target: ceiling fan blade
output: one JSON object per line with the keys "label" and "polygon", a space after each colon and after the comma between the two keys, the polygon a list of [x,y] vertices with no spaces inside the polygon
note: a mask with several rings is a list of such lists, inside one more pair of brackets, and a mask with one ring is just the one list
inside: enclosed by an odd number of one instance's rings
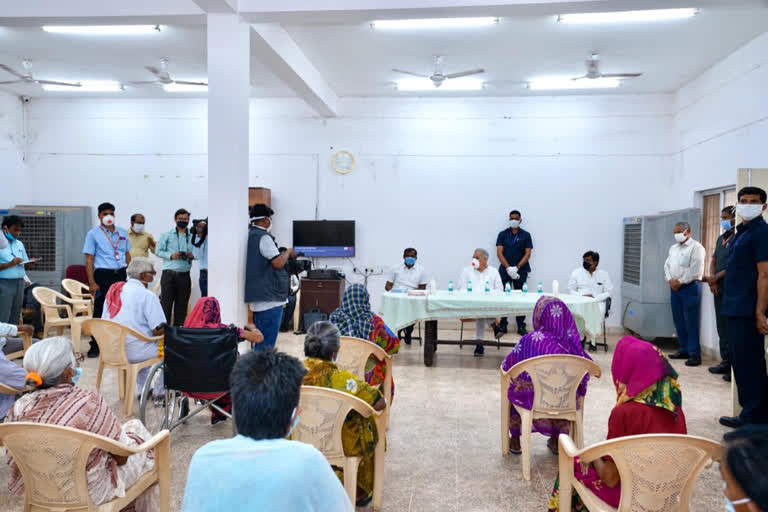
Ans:
{"label": "ceiling fan blade", "polygon": [[77,83],[71,83],[54,81],[46,80],[35,80],[36,84],[40,84],[65,86],[74,87],[81,87],[82,85],[83,84]]}
{"label": "ceiling fan blade", "polygon": [[632,78],[639,77],[643,75],[643,73],[621,73],[617,74],[601,74],[600,77],[603,78]]}
{"label": "ceiling fan blade", "polygon": [[154,80],[152,81],[132,81],[126,82],[126,84],[131,85],[152,85],[159,84],[163,83],[159,80]]}
{"label": "ceiling fan blade", "polygon": [[23,80],[14,80],[10,81],[0,81],[0,85],[4,85],[20,83],[24,83],[27,81]]}
{"label": "ceiling fan blade", "polygon": [[468,76],[478,74],[484,73],[486,71],[481,68],[476,69],[464,71],[460,72],[452,73],[445,75],[446,78],[450,79]]}
{"label": "ceiling fan blade", "polygon": [[419,77],[424,78],[429,78],[429,75],[426,75],[398,69],[392,69],[393,72]]}
{"label": "ceiling fan blade", "polygon": [[174,80],[173,82],[177,84],[186,85],[209,86],[206,82],[197,82],[178,80]]}
{"label": "ceiling fan blade", "polygon": [[0,69],[2,69],[11,74],[19,78],[23,79],[26,77],[13,69],[3,64],[0,64]]}
{"label": "ceiling fan blade", "polygon": [[150,72],[155,75],[159,78],[164,81],[169,81],[171,80],[169,75],[167,71],[162,71],[157,68],[153,66],[145,66],[145,70],[146,69]]}
{"label": "ceiling fan blade", "polygon": [[583,80],[588,79],[590,78],[586,75],[581,76],[572,78],[570,79],[574,81],[579,80]]}

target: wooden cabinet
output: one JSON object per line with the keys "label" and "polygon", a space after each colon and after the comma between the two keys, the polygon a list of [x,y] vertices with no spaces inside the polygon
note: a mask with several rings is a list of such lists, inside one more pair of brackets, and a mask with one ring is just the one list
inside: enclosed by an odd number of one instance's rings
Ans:
{"label": "wooden cabinet", "polygon": [[345,282],[343,279],[337,280],[302,279],[300,283],[300,291],[301,291],[299,308],[300,322],[302,321],[304,313],[316,309],[328,315],[340,306],[345,287]]}

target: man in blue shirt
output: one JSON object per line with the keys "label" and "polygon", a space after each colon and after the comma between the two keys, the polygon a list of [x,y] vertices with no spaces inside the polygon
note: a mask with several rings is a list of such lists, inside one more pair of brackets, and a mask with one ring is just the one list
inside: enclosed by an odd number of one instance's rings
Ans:
{"label": "man in blue shirt", "polygon": [[161,303],[168,322],[175,326],[182,326],[186,318],[191,289],[191,280],[190,275],[191,263],[194,259],[193,248],[190,234],[187,228],[190,218],[190,213],[183,208],[176,211],[174,215],[175,227],[161,235],[155,252],[157,256],[163,259],[163,270],[161,278]]}
{"label": "man in blue shirt", "polygon": [[[512,288],[518,290],[522,289],[527,280],[528,274],[532,271],[529,262],[533,246],[530,233],[519,227],[522,221],[521,213],[517,210],[512,210],[509,215],[509,223],[510,227],[502,231],[498,235],[496,243],[497,249],[497,256],[500,262],[499,272],[504,286],[511,284]],[[504,316],[498,326],[494,326],[494,333],[497,338],[506,333],[508,328],[508,319]],[[525,321],[525,316],[516,316],[518,334],[522,336],[527,333]]]}
{"label": "man in blue shirt", "polygon": [[[101,318],[106,294],[113,283],[125,281],[127,277],[126,268],[131,259],[130,252],[130,244],[126,230],[115,225],[115,206],[108,202],[98,205],[98,217],[101,223],[87,233],[83,249],[86,259],[86,270],[90,292],[94,299],[94,305],[93,318]],[[88,357],[93,358],[99,356],[99,349],[96,343],[92,338]]]}
{"label": "man in blue shirt", "polygon": [[201,220],[193,221],[193,226],[191,230],[192,236],[193,251],[195,259],[199,261],[199,285],[202,297],[208,296],[208,271],[207,250],[208,218]]}
{"label": "man in blue shirt", "polygon": [[303,512],[352,512],[353,508],[338,478],[323,455],[311,445],[285,439],[299,422],[299,402],[301,385],[306,369],[295,357],[272,350],[247,353],[239,358],[231,374],[231,393],[238,436],[230,439],[213,441],[201,447],[194,455],[190,463],[182,508],[183,512],[257,511]]}
{"label": "man in blue shirt", "polygon": [[730,246],[725,276],[725,285],[721,312],[727,317],[726,324],[731,362],[738,390],[739,401],[743,409],[738,417],[721,417],[719,421],[724,426],[736,428],[746,424],[768,424],[768,378],[765,356],[765,337],[768,333],[768,321],[765,314],[768,309],[768,227],[762,215],[766,208],[766,191],[756,187],[745,187],[738,192],[737,214],[743,221],[736,227],[736,234]]}
{"label": "man in blue shirt", "polygon": [[4,218],[2,222],[2,237],[6,239],[7,243],[4,248],[0,250],[0,322],[15,325],[20,324],[19,320],[23,301],[25,271],[23,262],[27,261],[28,257],[23,243],[18,239],[23,229],[23,222],[21,216],[11,215]]}

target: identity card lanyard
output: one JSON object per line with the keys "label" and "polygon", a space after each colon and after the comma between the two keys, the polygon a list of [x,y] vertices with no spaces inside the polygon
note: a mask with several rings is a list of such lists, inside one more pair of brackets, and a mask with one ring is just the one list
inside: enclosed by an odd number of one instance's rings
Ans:
{"label": "identity card lanyard", "polygon": [[112,247],[114,252],[114,256],[116,260],[120,260],[120,257],[118,249],[120,242],[120,237],[119,232],[116,227],[116,232],[118,235],[118,240],[115,244],[112,238],[104,228],[103,226],[100,226],[101,231],[102,231]]}

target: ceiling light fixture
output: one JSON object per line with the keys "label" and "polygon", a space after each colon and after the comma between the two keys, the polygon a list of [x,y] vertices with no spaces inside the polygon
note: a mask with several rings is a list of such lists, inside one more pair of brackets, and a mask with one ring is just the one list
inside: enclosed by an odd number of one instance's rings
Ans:
{"label": "ceiling light fixture", "polygon": [[487,26],[497,24],[499,19],[495,17],[471,17],[467,18],[443,18],[421,19],[379,20],[370,22],[371,27],[375,29],[407,30],[410,29],[437,29],[466,28]]}
{"label": "ceiling light fixture", "polygon": [[589,13],[567,14],[559,15],[557,21],[563,23],[574,24],[626,23],[635,22],[642,22],[665,21],[690,18],[698,14],[699,9],[695,8],[679,8],[675,9],[664,9]]}
{"label": "ceiling light fixture", "polygon": [[161,31],[160,25],[49,25],[41,27],[44,31],[52,33],[86,35],[143,35],[156,34]]}
{"label": "ceiling light fixture", "polygon": [[569,77],[564,77],[555,76],[551,77],[538,77],[530,80],[526,86],[531,90],[568,90],[591,89],[606,89],[619,87],[621,83],[620,79],[610,78],[582,79],[575,80]]}
{"label": "ceiling light fixture", "polygon": [[162,85],[163,89],[167,92],[208,92],[208,86],[202,85],[181,84],[177,83],[169,83]]}
{"label": "ceiling light fixture", "polygon": [[124,89],[119,82],[113,81],[84,80],[75,83],[80,83],[80,87],[76,87],[50,84],[43,84],[42,87],[45,91],[54,92],[120,92]]}
{"label": "ceiling light fixture", "polygon": [[460,78],[450,79],[443,82],[440,87],[435,87],[434,83],[428,78],[419,78],[415,77],[401,79],[396,81],[396,89],[400,91],[478,91],[484,89],[484,83],[482,80],[470,78]]}

